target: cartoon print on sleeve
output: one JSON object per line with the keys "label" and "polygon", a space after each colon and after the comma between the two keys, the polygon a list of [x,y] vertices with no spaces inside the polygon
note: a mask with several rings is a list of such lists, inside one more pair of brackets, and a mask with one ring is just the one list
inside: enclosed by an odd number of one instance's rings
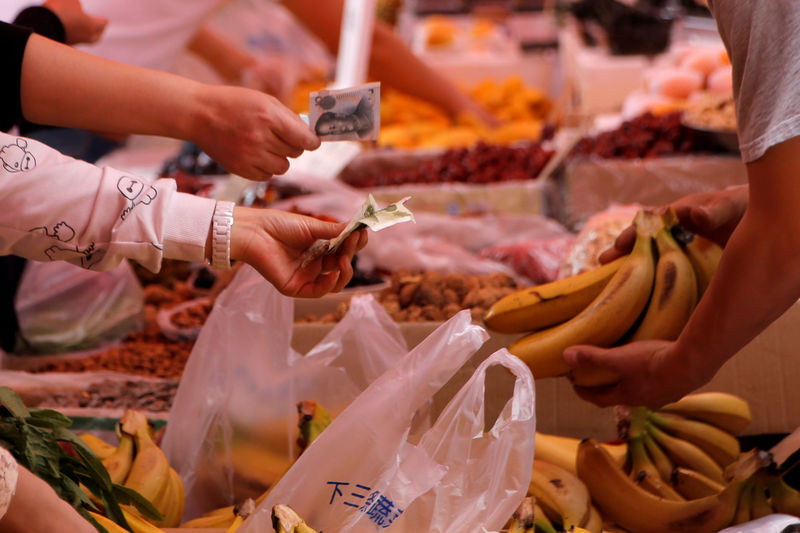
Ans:
{"label": "cartoon print on sleeve", "polygon": [[119,191],[126,199],[130,201],[130,205],[122,212],[121,219],[125,220],[129,213],[139,204],[149,205],[157,196],[157,190],[153,187],[142,180],[138,178],[125,176],[121,176],[117,185]]}
{"label": "cartoon print on sleeve", "polygon": [[84,250],[80,250],[77,246],[73,248],[66,248],[56,245],[52,246],[44,252],[51,261],[57,260],[66,261],[75,264],[80,264],[83,268],[90,269],[101,261],[107,252],[101,249],[96,249],[94,241]]}
{"label": "cartoon print on sleeve", "polygon": [[27,150],[28,144],[26,139],[21,138],[17,138],[16,143],[7,145],[0,148],[0,159],[5,170],[13,173],[31,170],[36,167],[36,162],[35,158],[31,152]]}
{"label": "cartoon print on sleeve", "polygon": [[75,230],[64,221],[59,222],[50,229],[45,226],[36,227],[28,231],[31,232],[42,230],[44,234],[61,242],[70,242],[75,235]]}

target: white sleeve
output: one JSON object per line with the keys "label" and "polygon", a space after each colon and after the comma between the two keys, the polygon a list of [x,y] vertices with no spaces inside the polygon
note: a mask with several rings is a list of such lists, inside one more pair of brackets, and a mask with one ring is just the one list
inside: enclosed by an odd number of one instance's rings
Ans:
{"label": "white sleeve", "polygon": [[13,497],[15,493],[18,479],[18,466],[12,455],[4,448],[0,447],[0,519],[2,519],[6,513]]}
{"label": "white sleeve", "polygon": [[213,200],[176,192],[175,180],[161,179],[151,182],[110,167],[101,168],[66,156],[37,141],[0,133],[0,254],[12,254],[38,261],[63,260],[87,268],[104,271],[113,268],[124,258],[136,261],[152,271],[158,271],[163,258],[202,261],[215,204]]}

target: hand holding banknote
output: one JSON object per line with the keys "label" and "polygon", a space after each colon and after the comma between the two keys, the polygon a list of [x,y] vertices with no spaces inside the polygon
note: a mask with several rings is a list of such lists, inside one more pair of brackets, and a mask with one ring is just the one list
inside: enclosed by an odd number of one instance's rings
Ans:
{"label": "hand holding banknote", "polygon": [[380,83],[374,82],[339,90],[328,89],[310,93],[309,101],[309,125],[319,138],[323,141],[356,140],[377,140],[380,127]]}

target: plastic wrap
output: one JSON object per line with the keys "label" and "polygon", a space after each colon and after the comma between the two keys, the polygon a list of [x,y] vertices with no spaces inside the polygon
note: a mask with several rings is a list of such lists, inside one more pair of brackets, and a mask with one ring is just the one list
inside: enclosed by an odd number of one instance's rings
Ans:
{"label": "plastic wrap", "polygon": [[27,264],[20,283],[15,303],[21,335],[28,345],[38,352],[62,352],[91,348],[125,336],[143,326],[144,299],[141,286],[131,266],[125,260],[114,270],[103,272],[87,270],[65,262],[57,261],[47,263],[31,262]]}

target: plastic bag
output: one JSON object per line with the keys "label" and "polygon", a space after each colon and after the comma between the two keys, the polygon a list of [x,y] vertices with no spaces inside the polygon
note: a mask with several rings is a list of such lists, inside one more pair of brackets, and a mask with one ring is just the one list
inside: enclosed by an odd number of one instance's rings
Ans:
{"label": "plastic bag", "polygon": [[800,522],[797,517],[784,514],[772,514],[762,518],[744,523],[721,530],[719,533],[797,533],[800,529]]}
{"label": "plastic bag", "polygon": [[[415,411],[449,380],[486,337],[486,332],[471,323],[469,313],[463,311],[435,331],[399,363],[379,378],[314,441],[243,526],[242,533],[252,533],[269,529],[271,507],[280,503],[288,504],[316,530],[343,532],[370,532],[391,526],[395,532],[457,532],[496,531],[501,529],[527,491],[532,466],[535,425],[534,386],[531,372],[522,362],[503,349],[486,359],[449,403],[431,428],[415,444],[408,439]],[[484,402],[487,369],[500,364],[516,376],[512,394],[491,429],[485,432]]]}
{"label": "plastic bag", "polygon": [[25,268],[15,302],[21,336],[37,352],[61,352],[88,349],[121,338],[142,327],[144,318],[144,300],[142,288],[131,266],[125,260],[113,270],[101,272],[87,270],[63,261],[45,262],[29,261]]}
{"label": "plastic bag", "polygon": [[187,517],[259,495],[288,469],[297,453],[297,401],[316,400],[335,416],[374,380],[409,352],[399,328],[371,296],[353,298],[348,314],[305,356],[298,355],[290,346],[293,327],[293,300],[281,295],[251,267],[243,267],[226,290],[221,293],[194,347],[175,398],[162,448],[185,482],[187,498]]}

